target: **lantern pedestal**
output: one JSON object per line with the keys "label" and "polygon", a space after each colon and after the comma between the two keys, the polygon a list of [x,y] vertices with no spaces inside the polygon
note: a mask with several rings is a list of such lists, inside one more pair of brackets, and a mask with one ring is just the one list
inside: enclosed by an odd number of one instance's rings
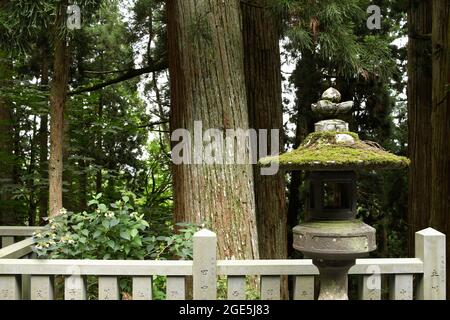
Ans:
{"label": "lantern pedestal", "polygon": [[355,260],[325,260],[317,259],[312,262],[318,267],[320,274],[320,291],[318,299],[321,300],[348,300],[348,270],[355,264]]}
{"label": "lantern pedestal", "polygon": [[376,249],[376,242],[375,229],[359,220],[351,220],[329,221],[331,220],[305,222],[297,226],[293,229],[294,237],[294,248],[305,254],[308,258],[312,258],[314,264],[318,267],[320,274],[320,289],[319,300],[348,300],[347,290],[347,277],[348,271],[355,263],[355,259],[367,256],[368,253]]}

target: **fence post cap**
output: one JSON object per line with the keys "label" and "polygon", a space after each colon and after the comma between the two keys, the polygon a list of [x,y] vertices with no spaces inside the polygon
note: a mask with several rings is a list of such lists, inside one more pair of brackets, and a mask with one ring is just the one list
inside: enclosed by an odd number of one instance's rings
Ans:
{"label": "fence post cap", "polygon": [[425,236],[444,236],[446,235],[430,227],[427,228],[416,232],[416,234],[419,234]]}
{"label": "fence post cap", "polygon": [[216,237],[216,234],[213,232],[205,228],[198,231],[194,234],[194,237]]}

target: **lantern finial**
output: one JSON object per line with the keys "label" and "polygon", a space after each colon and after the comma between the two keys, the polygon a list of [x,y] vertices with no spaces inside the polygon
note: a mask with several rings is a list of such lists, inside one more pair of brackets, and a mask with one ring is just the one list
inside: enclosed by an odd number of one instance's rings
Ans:
{"label": "lantern finial", "polygon": [[338,117],[347,113],[352,109],[353,105],[353,101],[349,101],[341,102],[341,95],[339,91],[331,87],[325,91],[322,95],[321,99],[316,103],[311,105],[312,111],[318,115],[323,117],[327,119]]}

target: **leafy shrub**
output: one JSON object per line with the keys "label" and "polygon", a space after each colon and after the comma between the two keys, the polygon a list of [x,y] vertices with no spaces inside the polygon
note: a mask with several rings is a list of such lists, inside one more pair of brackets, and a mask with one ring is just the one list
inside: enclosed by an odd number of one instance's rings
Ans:
{"label": "leafy shrub", "polygon": [[[168,234],[156,234],[161,232],[161,228],[151,229],[149,223],[144,219],[144,215],[136,212],[130,202],[129,196],[123,194],[122,199],[108,206],[100,201],[102,195],[98,194],[88,204],[92,209],[87,212],[71,213],[62,208],[60,216],[48,219],[48,227],[46,231],[35,233],[33,237],[34,241],[33,251],[41,258],[58,259],[115,259],[126,260],[135,259],[139,260],[146,259],[162,260],[167,259],[192,259],[192,236],[198,229],[195,225],[183,223],[177,224],[178,233],[174,233],[174,226],[169,222],[164,228]],[[155,277],[153,292],[154,299],[165,299],[165,284],[164,277]],[[129,295],[131,291],[131,279],[127,277],[119,277],[119,282],[122,295]],[[88,297],[93,298],[97,296],[97,279],[92,277],[88,279]]]}
{"label": "leafy shrub", "polygon": [[173,235],[173,226],[169,227],[172,233],[168,235],[158,235],[153,233],[143,215],[135,211],[128,196],[122,196],[122,199],[108,206],[100,202],[101,193],[89,202],[89,206],[96,208],[89,212],[72,213],[62,209],[59,216],[49,219],[49,230],[34,234],[34,244],[33,251],[43,258],[58,259],[134,259],[138,260],[147,259],[171,259],[175,258],[188,259],[192,257],[192,237],[198,227],[190,224],[179,224],[179,233]]}

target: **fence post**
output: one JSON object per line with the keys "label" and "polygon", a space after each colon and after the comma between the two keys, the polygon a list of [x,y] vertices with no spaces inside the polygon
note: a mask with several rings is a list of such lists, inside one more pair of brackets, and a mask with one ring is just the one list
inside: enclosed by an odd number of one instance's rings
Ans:
{"label": "fence post", "polygon": [[217,296],[217,263],[216,259],[217,239],[216,234],[206,229],[202,229],[194,234],[193,239],[193,300],[216,300]]}
{"label": "fence post", "polygon": [[446,300],[446,235],[431,228],[428,228],[415,233],[415,257],[421,259],[424,265],[424,274],[418,279],[417,288],[417,299],[422,300]]}

